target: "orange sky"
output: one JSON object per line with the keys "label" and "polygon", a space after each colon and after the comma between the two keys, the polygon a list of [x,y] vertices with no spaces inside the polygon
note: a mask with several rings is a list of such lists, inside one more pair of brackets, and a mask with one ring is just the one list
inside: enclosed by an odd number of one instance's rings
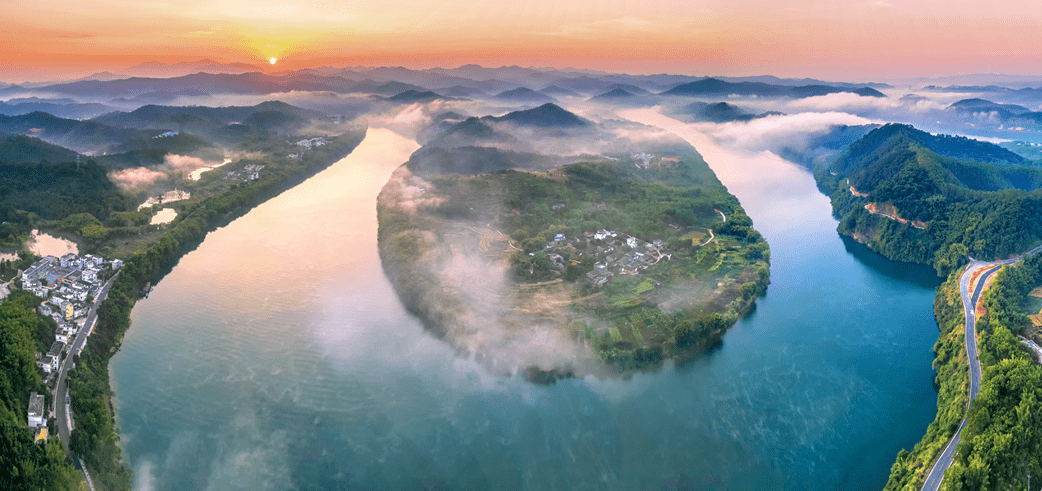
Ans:
{"label": "orange sky", "polygon": [[645,2],[577,0],[528,0],[521,2],[426,1],[404,0],[386,3],[352,0],[170,0],[165,2],[114,0],[5,0],[0,15],[0,80],[15,81],[116,70],[147,61],[179,62],[206,58],[262,64],[271,56],[280,58],[280,70],[309,64],[352,65],[455,66],[465,64],[575,67],[634,73],[680,73],[698,75],[745,75],[766,74],[857,80],[988,72],[1025,74],[1042,73],[1042,10],[1035,1],[937,0],[669,0]]}

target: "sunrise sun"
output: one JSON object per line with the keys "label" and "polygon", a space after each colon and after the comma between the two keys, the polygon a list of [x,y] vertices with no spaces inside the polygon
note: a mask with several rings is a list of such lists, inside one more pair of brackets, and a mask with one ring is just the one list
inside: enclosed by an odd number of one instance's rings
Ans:
{"label": "sunrise sun", "polygon": [[270,64],[275,65],[277,61],[277,58],[275,57],[271,57],[269,60]]}

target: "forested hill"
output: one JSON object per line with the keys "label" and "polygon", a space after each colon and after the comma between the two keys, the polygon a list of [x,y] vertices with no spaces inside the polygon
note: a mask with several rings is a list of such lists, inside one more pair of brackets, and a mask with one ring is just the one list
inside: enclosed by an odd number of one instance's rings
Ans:
{"label": "forested hill", "polygon": [[839,231],[867,244],[892,259],[933,265],[940,274],[945,274],[963,263],[967,254],[982,259],[1004,257],[1026,251],[1042,241],[1042,168],[1022,164],[1030,162],[996,145],[960,137],[931,135],[908,126],[891,124],[872,131],[852,144],[833,161],[814,170],[822,191],[831,195],[835,214],[841,218]]}
{"label": "forested hill", "polygon": [[0,163],[49,162],[53,163],[62,162],[75,162],[79,154],[71,150],[45,142],[37,138],[21,135],[7,135],[0,133]]}
{"label": "forested hill", "polygon": [[935,135],[916,129],[910,125],[896,124],[887,124],[856,141],[846,150],[832,166],[838,172],[846,172],[853,167],[858,167],[873,159],[882,148],[890,146],[891,140],[897,137],[914,142],[940,155],[955,158],[972,160],[989,163],[1026,165],[1032,162],[1006,149],[993,144],[960,136],[942,135]]}
{"label": "forested hill", "polygon": [[60,118],[43,112],[34,112],[17,116],[0,116],[0,132],[15,134],[30,134],[48,142],[81,151],[102,149],[110,145],[126,141],[146,134],[139,129],[114,127],[94,121],[83,121]]}

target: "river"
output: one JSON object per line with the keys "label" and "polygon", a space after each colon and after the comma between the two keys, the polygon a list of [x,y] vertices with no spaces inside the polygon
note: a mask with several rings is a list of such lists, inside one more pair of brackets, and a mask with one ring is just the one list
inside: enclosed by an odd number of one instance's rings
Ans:
{"label": "river", "polygon": [[[882,489],[897,450],[914,445],[936,412],[931,348],[938,334],[932,316],[933,280],[931,270],[891,262],[837,235],[827,199],[818,192],[808,172],[768,154],[743,155],[703,141],[698,148],[731,191],[736,194],[772,247],[772,282],[766,297],[726,335],[722,346],[692,363],[622,380],[566,380],[550,387],[495,377],[429,335],[402,308],[382,272],[376,249],[375,196],[392,171],[416,149],[416,143],[386,130],[373,129],[349,157],[212,234],[178,264],[132,312],[132,326],[110,367],[123,449],[135,473],[134,489],[264,490],[389,489],[786,489],[817,490]],[[682,134],[698,143],[699,134]]]}

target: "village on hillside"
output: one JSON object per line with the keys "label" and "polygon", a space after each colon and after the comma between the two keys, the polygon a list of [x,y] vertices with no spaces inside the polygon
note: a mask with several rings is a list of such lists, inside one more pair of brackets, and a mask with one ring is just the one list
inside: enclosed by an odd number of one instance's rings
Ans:
{"label": "village on hillside", "polygon": [[[21,273],[20,278],[21,288],[31,292],[44,301],[36,308],[36,313],[53,319],[57,326],[51,346],[47,353],[37,353],[37,365],[43,373],[45,384],[53,390],[58,369],[67,353],[67,348],[84,329],[92,305],[107,279],[124,264],[118,259],[106,260],[102,257],[88,254],[81,257],[70,253],[60,257],[46,256]],[[47,419],[44,414],[45,402],[44,395],[33,392],[30,398],[28,417],[29,426],[33,429],[36,442],[47,439]]]}
{"label": "village on hillside", "polygon": [[[552,270],[563,271],[567,266],[565,258],[556,251],[569,247],[577,251],[579,256],[592,257],[594,262],[594,269],[586,274],[585,281],[595,287],[602,287],[616,275],[636,275],[662,260],[669,260],[673,254],[664,252],[665,246],[661,240],[647,241],[631,236],[622,239],[617,232],[604,229],[596,232],[587,232],[577,237],[567,238],[562,234],[557,234],[545,248]],[[576,254],[570,254],[574,259]]]}

